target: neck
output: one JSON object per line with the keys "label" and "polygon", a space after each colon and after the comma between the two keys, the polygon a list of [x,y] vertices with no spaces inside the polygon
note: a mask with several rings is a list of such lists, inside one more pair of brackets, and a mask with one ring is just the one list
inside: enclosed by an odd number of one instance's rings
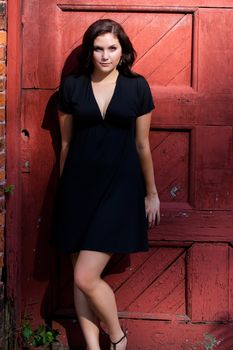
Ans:
{"label": "neck", "polygon": [[94,70],[91,77],[93,82],[98,82],[102,81],[109,82],[115,82],[119,74],[118,70],[116,69],[108,73],[107,74],[99,71]]}

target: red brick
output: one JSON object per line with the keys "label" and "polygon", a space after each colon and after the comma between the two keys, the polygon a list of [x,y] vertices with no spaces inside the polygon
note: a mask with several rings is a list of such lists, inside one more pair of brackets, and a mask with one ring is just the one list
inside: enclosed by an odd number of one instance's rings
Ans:
{"label": "red brick", "polygon": [[2,270],[4,263],[4,236],[5,214],[5,205],[4,188],[5,184],[3,184],[6,175],[4,167],[5,163],[5,153],[2,152],[5,150],[5,126],[4,122],[6,117],[5,112],[5,108],[6,98],[5,94],[6,86],[6,77],[5,79],[6,71],[6,56],[7,34],[7,26],[6,5],[7,1],[0,1],[0,107],[4,107],[0,109],[0,153],[0,171],[0,180],[2,183],[0,186],[0,281],[2,274]]}
{"label": "red brick", "polygon": [[4,213],[0,213],[0,225],[4,225],[5,223],[5,214]]}
{"label": "red brick", "polygon": [[0,30],[6,30],[7,29],[6,26],[6,17],[2,16],[0,16]]}
{"label": "red brick", "polygon": [[6,45],[7,41],[7,32],[3,30],[0,30],[0,44],[2,44]]}
{"label": "red brick", "polygon": [[5,16],[6,14],[6,1],[2,1],[0,4],[0,12],[1,16]]}
{"label": "red brick", "polygon": [[2,238],[0,238],[0,252],[4,252],[4,239]]}
{"label": "red brick", "polygon": [[[0,170],[0,181],[1,181],[5,180],[6,176],[5,170],[1,169]],[[0,200],[0,211],[1,209],[1,198]]]}
{"label": "red brick", "polygon": [[5,92],[0,92],[0,107],[4,107],[6,103],[6,96]]}
{"label": "red brick", "polygon": [[6,77],[0,77],[0,91],[4,91],[6,87]]}
{"label": "red brick", "polygon": [[[5,193],[5,184],[0,184],[0,196],[3,196]],[[0,236],[1,238],[1,233]]]}
{"label": "red brick", "polygon": [[5,62],[1,61],[3,62],[0,62],[0,75],[4,75],[6,72],[6,66]]}
{"label": "red brick", "polygon": [[5,60],[6,58],[6,47],[7,46],[3,45],[1,46],[0,47],[0,60]]}
{"label": "red brick", "polygon": [[5,117],[6,117],[5,113],[5,109],[3,108],[1,109],[0,110],[0,122],[5,121]]}
{"label": "red brick", "polygon": [[6,17],[2,16],[0,16],[0,29],[3,30],[7,30],[7,22]]}
{"label": "red brick", "polygon": [[5,138],[4,137],[0,137],[0,152],[4,150],[5,150]]}
{"label": "red brick", "polygon": [[0,167],[5,165],[5,159],[6,161],[5,153],[0,153]]}
{"label": "red brick", "polygon": [[[5,125],[6,124],[2,123],[0,125],[0,137],[6,136],[5,135]],[[0,149],[1,147],[1,139],[0,141]]]}
{"label": "red brick", "polygon": [[4,261],[4,257],[3,253],[0,253],[0,268],[4,267],[3,266]]}
{"label": "red brick", "polygon": [[3,212],[1,211],[5,210],[5,199],[3,196],[0,200],[0,212]]}
{"label": "red brick", "polygon": [[3,106],[1,107],[5,106],[5,92],[0,92],[0,106]]}

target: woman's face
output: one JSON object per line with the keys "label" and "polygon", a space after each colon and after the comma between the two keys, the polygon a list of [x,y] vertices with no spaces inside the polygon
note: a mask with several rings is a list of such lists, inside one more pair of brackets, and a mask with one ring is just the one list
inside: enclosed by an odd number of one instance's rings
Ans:
{"label": "woman's face", "polygon": [[121,59],[122,53],[122,49],[119,41],[117,37],[111,33],[107,33],[96,37],[93,44],[93,58],[94,70],[99,72],[108,74],[109,73],[114,70],[115,70]]}

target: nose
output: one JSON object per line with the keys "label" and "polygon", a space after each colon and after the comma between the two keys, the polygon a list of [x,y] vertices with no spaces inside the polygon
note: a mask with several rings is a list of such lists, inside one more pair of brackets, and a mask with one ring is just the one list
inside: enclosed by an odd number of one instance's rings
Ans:
{"label": "nose", "polygon": [[108,52],[109,51],[104,50],[102,54],[102,59],[103,61],[107,61],[109,57]]}

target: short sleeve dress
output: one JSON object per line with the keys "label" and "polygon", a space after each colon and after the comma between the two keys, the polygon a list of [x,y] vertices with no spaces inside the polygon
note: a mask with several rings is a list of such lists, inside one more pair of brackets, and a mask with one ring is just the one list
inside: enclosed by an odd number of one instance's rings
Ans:
{"label": "short sleeve dress", "polygon": [[145,186],[135,142],[135,126],[136,118],[150,112],[154,107],[151,91],[145,78],[141,76],[129,77],[119,74],[116,83],[114,92],[103,119],[93,93],[90,77],[85,75],[80,76],[70,75],[62,81],[59,92],[58,109],[72,115],[74,130],[63,172],[59,182],[56,204],[55,217],[54,243],[62,252],[71,253],[86,250],[114,253],[128,253],[148,250],[147,233],[147,226],[144,201],[145,193]]}

